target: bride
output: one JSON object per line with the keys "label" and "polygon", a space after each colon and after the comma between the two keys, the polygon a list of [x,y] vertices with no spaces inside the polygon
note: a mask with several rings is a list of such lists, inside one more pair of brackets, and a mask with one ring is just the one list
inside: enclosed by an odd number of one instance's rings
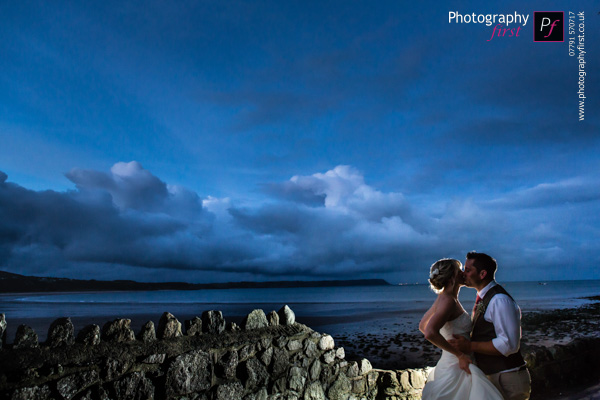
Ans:
{"label": "bride", "polygon": [[460,261],[453,259],[441,259],[431,266],[429,280],[431,287],[438,295],[432,306],[424,315],[419,325],[419,330],[424,334],[425,338],[443,350],[442,355],[436,366],[430,373],[422,394],[422,400],[434,399],[457,400],[469,399],[474,400],[503,400],[502,396],[481,370],[473,364],[470,355],[461,352],[450,345],[446,339],[453,339],[453,334],[462,335],[470,340],[471,324],[471,318],[463,308],[458,299],[459,288],[464,285],[464,278],[461,270],[462,266]]}

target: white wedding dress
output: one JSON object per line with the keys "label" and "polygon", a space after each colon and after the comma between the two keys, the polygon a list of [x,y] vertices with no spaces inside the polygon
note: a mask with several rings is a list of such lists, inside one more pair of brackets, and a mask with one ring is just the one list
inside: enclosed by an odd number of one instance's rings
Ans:
{"label": "white wedding dress", "polygon": [[[459,368],[459,361],[457,357],[451,353],[443,351],[442,355],[436,366],[431,372],[422,393],[422,400],[499,400],[503,400],[502,395],[479,368],[473,364],[470,364],[471,375]],[[455,319],[446,323],[440,331],[443,337],[447,340],[453,338],[453,334],[462,335],[469,338],[471,327],[471,317],[465,312]]]}

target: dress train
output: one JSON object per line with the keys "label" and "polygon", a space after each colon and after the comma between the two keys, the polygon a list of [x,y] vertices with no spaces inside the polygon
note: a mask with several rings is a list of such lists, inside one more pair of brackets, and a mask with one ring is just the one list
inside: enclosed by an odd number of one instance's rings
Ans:
{"label": "dress train", "polygon": [[[436,366],[430,373],[422,394],[422,400],[503,400],[503,397],[496,387],[489,381],[484,373],[474,364],[470,364],[471,375],[459,368],[459,361],[457,357],[447,351],[443,351],[442,355]],[[453,334],[462,335],[468,338],[471,328],[471,320],[468,314],[465,312],[455,319],[446,323],[440,331],[443,337],[447,340],[453,338]]]}

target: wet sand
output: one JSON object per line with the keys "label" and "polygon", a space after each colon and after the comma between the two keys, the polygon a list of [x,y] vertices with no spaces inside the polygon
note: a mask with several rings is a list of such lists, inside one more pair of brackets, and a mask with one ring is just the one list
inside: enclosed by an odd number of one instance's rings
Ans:
{"label": "wet sand", "polygon": [[[426,366],[435,366],[441,354],[440,350],[423,338],[422,334],[418,330],[418,322],[407,320],[394,323],[390,329],[376,329],[371,333],[364,334],[351,332],[334,336],[337,346],[344,346],[347,358],[352,359],[368,358],[375,368],[386,369],[422,368]],[[600,337],[600,296],[591,299],[594,303],[577,308],[546,311],[523,311],[522,322],[522,346],[534,345],[539,346],[551,346],[557,344],[566,344],[579,337]]]}

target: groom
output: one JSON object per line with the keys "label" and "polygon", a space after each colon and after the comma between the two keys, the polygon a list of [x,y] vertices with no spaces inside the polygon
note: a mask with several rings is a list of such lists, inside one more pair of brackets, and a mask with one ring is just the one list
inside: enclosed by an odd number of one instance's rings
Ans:
{"label": "groom", "polygon": [[461,336],[457,336],[449,342],[455,347],[467,354],[474,353],[477,366],[483,371],[502,394],[505,400],[525,400],[529,399],[531,388],[531,379],[524,360],[520,352],[521,327],[520,322],[521,312],[519,307],[509,294],[494,280],[494,275],[497,268],[496,260],[484,253],[468,252],[464,268],[465,286],[477,289],[477,297],[476,304],[473,310],[473,323],[470,341]]}

